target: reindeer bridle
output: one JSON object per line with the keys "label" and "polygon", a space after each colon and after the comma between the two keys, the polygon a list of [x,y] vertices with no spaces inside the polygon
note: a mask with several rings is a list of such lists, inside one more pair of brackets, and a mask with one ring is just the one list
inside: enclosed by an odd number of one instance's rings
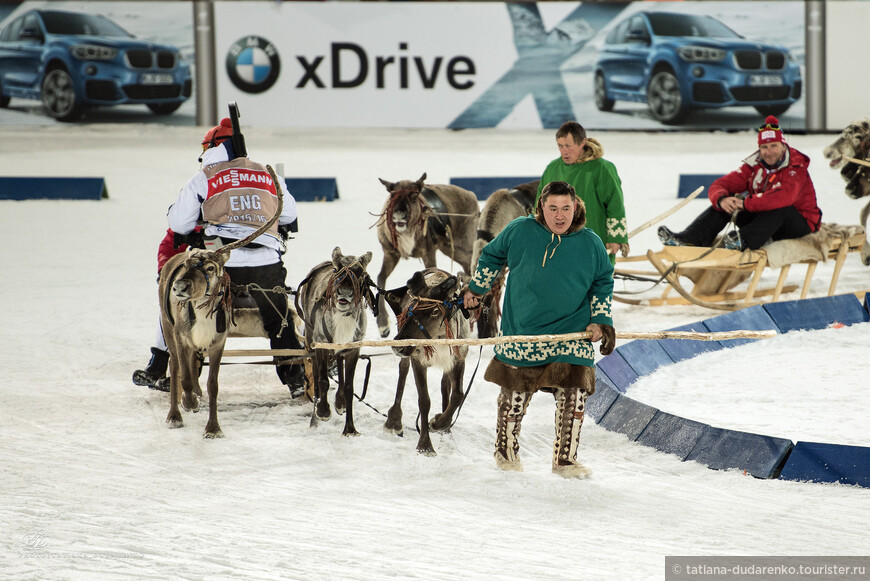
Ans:
{"label": "reindeer bridle", "polygon": [[396,247],[398,238],[398,234],[395,223],[392,218],[396,207],[399,203],[404,201],[409,207],[411,202],[407,199],[413,194],[417,194],[417,202],[420,207],[420,216],[415,224],[408,223],[409,229],[425,226],[426,222],[426,212],[429,208],[419,189],[407,187],[390,192],[390,198],[387,204],[383,217],[386,221],[392,244]]}
{"label": "reindeer bridle", "polygon": [[[376,310],[376,303],[371,288],[375,286],[368,275],[357,260],[339,269],[333,269],[333,274],[330,278],[325,289],[323,298],[326,308],[331,309],[335,307],[336,293],[339,286],[345,279],[349,277],[353,291],[353,305],[357,307],[364,298],[371,309]],[[361,272],[355,273],[353,267],[360,266]]]}
{"label": "reindeer bridle", "polygon": [[[413,322],[427,339],[433,339],[417,316],[417,312],[422,313],[429,317],[436,316],[440,317],[448,339],[453,339],[453,334],[449,322],[456,314],[458,310],[462,308],[463,300],[458,294],[451,299],[445,300],[433,299],[425,297],[416,297],[408,291],[408,295],[412,300],[408,307],[397,316],[397,325],[398,329],[397,338],[402,338],[407,325]],[[434,347],[425,345],[424,350],[428,358],[433,354]],[[458,357],[458,346],[452,346],[451,350]]]}
{"label": "reindeer bridle", "polygon": [[[206,287],[204,295],[205,299],[197,308],[200,309],[209,309],[205,316],[211,317],[220,310],[229,313],[232,311],[232,299],[230,291],[231,282],[229,275],[212,257],[200,257],[194,264],[192,259],[185,260],[185,266],[190,270],[197,270],[204,276],[206,283]],[[221,271],[221,276],[210,276],[207,268],[205,265],[206,261],[214,264],[216,269]],[[212,279],[217,279],[214,288],[212,288]]]}

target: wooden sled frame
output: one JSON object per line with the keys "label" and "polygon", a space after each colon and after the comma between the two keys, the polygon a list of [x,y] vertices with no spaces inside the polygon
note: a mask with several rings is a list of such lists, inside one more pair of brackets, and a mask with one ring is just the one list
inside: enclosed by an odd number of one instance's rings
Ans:
{"label": "wooden sled frame", "polygon": [[[762,250],[738,251],[719,248],[665,246],[662,250],[655,252],[651,250],[641,256],[617,258],[616,274],[655,276],[663,277],[669,284],[658,298],[641,300],[623,299],[614,294],[614,299],[623,302],[648,305],[693,304],[717,310],[733,311],[760,303],[759,297],[770,296],[772,302],[777,302],[782,294],[793,292],[799,285],[785,285],[791,264],[781,266],[776,287],[759,289],[758,285],[765,268],[769,267],[766,252]],[[841,270],[848,254],[862,251],[866,236],[862,232],[831,244],[826,257],[835,261],[827,296],[832,296],[835,292]],[[799,297],[805,300],[818,263],[815,259],[798,262],[808,265]],[[655,268],[655,272],[642,271],[619,268],[619,263],[646,261]],[[690,290],[683,286],[680,278],[687,276],[691,271],[695,271],[695,284]],[[746,291],[727,291],[740,279],[748,280]],[[712,278],[721,281],[714,292],[701,292]],[[679,297],[667,296],[675,289]]]}

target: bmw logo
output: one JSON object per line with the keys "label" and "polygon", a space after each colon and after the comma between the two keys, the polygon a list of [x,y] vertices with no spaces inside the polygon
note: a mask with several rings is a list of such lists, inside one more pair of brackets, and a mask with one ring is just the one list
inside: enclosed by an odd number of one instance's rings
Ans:
{"label": "bmw logo", "polygon": [[227,73],[234,85],[239,89],[248,93],[261,93],[272,87],[278,78],[280,71],[280,59],[274,45],[262,37],[256,36],[247,36],[238,40],[229,47],[226,62]]}

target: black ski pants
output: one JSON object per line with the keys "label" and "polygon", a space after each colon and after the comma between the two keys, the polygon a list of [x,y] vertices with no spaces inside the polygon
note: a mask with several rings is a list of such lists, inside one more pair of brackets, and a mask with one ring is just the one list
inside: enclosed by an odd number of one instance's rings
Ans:
{"label": "black ski pants", "polygon": [[[806,220],[793,205],[764,212],[754,212],[742,211],[738,212],[735,223],[739,227],[741,236],[746,248],[754,250],[759,248],[770,240],[774,241],[801,237],[812,233]],[[703,212],[682,232],[677,235],[691,245],[709,247],[717,236],[731,220],[731,216],[710,206]]]}

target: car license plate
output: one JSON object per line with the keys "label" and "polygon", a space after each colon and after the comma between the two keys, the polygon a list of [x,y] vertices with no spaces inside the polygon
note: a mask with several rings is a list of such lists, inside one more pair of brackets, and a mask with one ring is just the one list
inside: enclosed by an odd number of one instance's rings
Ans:
{"label": "car license plate", "polygon": [[149,85],[163,85],[172,84],[173,80],[171,75],[165,74],[142,74],[142,84]]}
{"label": "car license plate", "polygon": [[781,86],[783,83],[782,77],[778,75],[750,75],[750,86]]}

